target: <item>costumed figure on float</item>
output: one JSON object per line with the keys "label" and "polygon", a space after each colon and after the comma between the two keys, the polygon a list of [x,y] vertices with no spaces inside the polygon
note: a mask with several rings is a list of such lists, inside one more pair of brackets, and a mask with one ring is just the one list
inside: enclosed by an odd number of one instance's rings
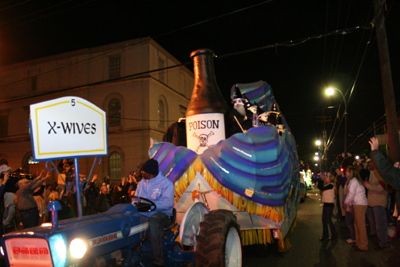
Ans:
{"label": "costumed figure on float", "polygon": [[[195,82],[191,100],[186,113],[186,128],[187,148],[163,142],[159,143],[152,140],[148,155],[160,162],[160,171],[175,184],[175,207],[177,211],[177,221],[181,223],[180,238],[182,245],[193,245],[197,239],[198,246],[203,246],[199,240],[209,239],[201,228],[192,228],[200,221],[210,222],[207,214],[223,210],[233,212],[240,227],[241,245],[264,244],[278,242],[281,251],[288,249],[290,244],[288,239],[296,223],[298,205],[300,200],[299,188],[300,182],[298,160],[295,139],[277,105],[270,86],[264,81],[247,84],[235,84],[231,90],[231,98],[234,105],[230,112],[216,82],[213,63],[214,52],[206,48],[192,52],[191,57],[194,62]],[[225,140],[225,129],[229,130],[232,135]]]}

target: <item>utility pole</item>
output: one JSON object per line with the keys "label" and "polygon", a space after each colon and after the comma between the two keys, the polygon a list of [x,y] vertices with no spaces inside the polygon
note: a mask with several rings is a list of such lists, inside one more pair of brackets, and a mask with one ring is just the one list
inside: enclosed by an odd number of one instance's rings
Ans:
{"label": "utility pole", "polygon": [[375,26],[376,30],[378,47],[380,60],[380,65],[382,80],[382,84],[384,99],[386,116],[389,150],[390,159],[395,162],[400,160],[399,147],[399,133],[396,114],[395,98],[394,93],[392,79],[390,59],[389,55],[385,25],[383,10],[383,5],[386,1],[378,0],[374,0],[374,6],[376,22]]}
{"label": "utility pole", "polygon": [[331,117],[329,116],[325,116],[324,114],[325,108],[323,108],[323,116],[317,116],[317,122],[323,123],[323,164],[324,170],[327,170],[327,134],[326,130],[325,123],[331,121]]}

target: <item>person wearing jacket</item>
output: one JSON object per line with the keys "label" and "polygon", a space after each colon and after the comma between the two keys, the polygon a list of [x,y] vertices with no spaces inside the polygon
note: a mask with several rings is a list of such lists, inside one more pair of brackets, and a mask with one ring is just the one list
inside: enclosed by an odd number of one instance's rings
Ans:
{"label": "person wearing jacket", "polygon": [[364,182],[364,186],[368,189],[368,204],[370,208],[370,215],[369,219],[371,228],[371,235],[376,235],[379,240],[379,248],[383,249],[390,246],[388,240],[387,213],[386,215],[387,198],[388,194],[386,190],[381,184],[385,185],[382,179],[377,171],[373,162],[370,162],[370,173],[369,180]]}
{"label": "person wearing jacket", "polygon": [[87,188],[85,192],[85,196],[86,198],[87,204],[85,212],[85,215],[89,215],[96,214],[97,210],[96,209],[96,201],[99,194],[98,189],[95,184],[95,182],[97,179],[97,174],[94,174],[92,179],[89,183]]}
{"label": "person wearing jacket", "polygon": [[43,170],[40,175],[35,179],[30,181],[26,179],[21,179],[18,183],[19,190],[16,192],[17,202],[17,206],[20,213],[21,220],[23,224],[23,229],[38,226],[40,217],[39,216],[39,212],[37,204],[34,198],[33,193],[36,188],[40,187],[45,180],[51,176],[49,171],[46,176],[42,177]]}
{"label": "person wearing jacket", "polygon": [[[328,240],[333,240],[339,238],[335,227],[332,221],[332,216],[334,208],[335,196],[335,190],[333,182],[333,176],[330,172],[327,176],[321,173],[321,179],[318,183],[318,187],[322,192],[323,213],[322,212],[323,233],[322,238],[321,236],[320,241]],[[331,232],[331,238],[329,238],[328,224]]]}
{"label": "person wearing jacket", "polygon": [[104,185],[100,187],[100,192],[98,196],[97,197],[95,207],[97,212],[100,213],[107,211],[111,206],[111,204],[107,196],[107,191],[108,189],[106,185]]}
{"label": "person wearing jacket", "polygon": [[392,166],[390,163],[378,149],[379,147],[379,143],[378,139],[374,137],[370,139],[369,143],[371,146],[371,157],[377,170],[383,179],[391,186],[396,190],[396,205],[399,209],[400,205],[400,168]]}
{"label": "person wearing jacket", "polygon": [[348,185],[346,198],[344,203],[345,207],[353,206],[354,210],[354,222],[356,243],[357,247],[361,250],[368,250],[368,240],[366,228],[365,217],[366,212],[368,203],[363,182],[356,168],[349,166],[346,170],[346,176],[348,179]]}
{"label": "person wearing jacket", "polygon": [[163,236],[163,228],[167,226],[172,222],[170,218],[173,214],[174,196],[174,187],[172,182],[167,178],[163,176],[158,167],[158,163],[155,159],[150,159],[144,163],[142,167],[142,172],[143,178],[139,183],[135,195],[137,197],[142,197],[153,201],[156,205],[156,210],[149,212],[141,212],[141,214],[149,218],[149,232],[151,251],[153,266],[164,266],[164,260],[162,240]]}

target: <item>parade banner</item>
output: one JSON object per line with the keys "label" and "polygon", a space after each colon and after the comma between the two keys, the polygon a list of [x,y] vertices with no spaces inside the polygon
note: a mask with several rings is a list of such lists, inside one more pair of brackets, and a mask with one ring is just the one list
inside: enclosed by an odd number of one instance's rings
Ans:
{"label": "parade banner", "polygon": [[106,113],[95,105],[86,100],[79,97],[69,96],[55,99],[30,105],[30,118],[31,139],[33,155],[34,160],[42,160],[89,156],[107,156],[108,152],[107,147],[107,138]]}

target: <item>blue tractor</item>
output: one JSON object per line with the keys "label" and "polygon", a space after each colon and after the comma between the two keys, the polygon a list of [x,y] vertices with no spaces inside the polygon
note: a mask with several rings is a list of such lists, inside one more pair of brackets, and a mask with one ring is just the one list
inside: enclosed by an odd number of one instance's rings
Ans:
{"label": "blue tractor", "polygon": [[[148,239],[148,218],[140,213],[153,211],[157,207],[151,200],[140,198],[134,198],[134,204],[119,204],[104,213],[59,221],[57,219],[58,202],[50,202],[48,209],[52,215],[52,223],[43,224],[40,226],[6,234],[1,239],[1,251],[5,258],[8,266],[56,266],[151,266],[150,247]],[[165,266],[209,266],[215,264],[219,266],[241,266],[241,256],[240,230],[235,217],[231,211],[223,210],[217,210],[210,212],[203,203],[199,202],[194,204],[185,216],[185,232],[182,243],[175,241],[180,234],[179,226],[175,232],[171,229],[176,226],[176,214],[175,209],[171,225],[165,228],[164,243]],[[181,244],[186,244],[185,250]]]}

